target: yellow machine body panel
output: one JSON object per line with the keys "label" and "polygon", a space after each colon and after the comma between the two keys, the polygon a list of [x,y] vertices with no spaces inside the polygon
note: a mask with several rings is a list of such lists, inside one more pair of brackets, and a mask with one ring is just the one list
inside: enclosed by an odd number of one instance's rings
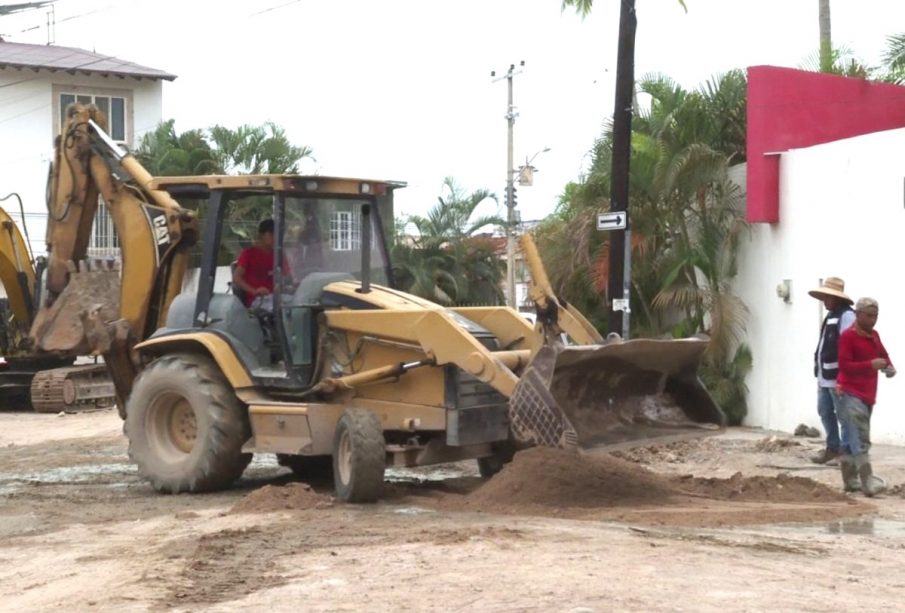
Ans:
{"label": "yellow machine body panel", "polygon": [[254,384],[250,375],[233,350],[227,342],[215,335],[201,331],[152,338],[135,345],[134,349],[139,352],[150,355],[160,355],[182,351],[200,351],[207,354],[215,361],[233,389],[252,388]]}
{"label": "yellow machine body panel", "polygon": [[33,313],[29,307],[31,298],[34,294],[36,280],[28,248],[24,239],[16,224],[7,212],[0,207],[0,280],[5,290],[13,316],[25,329],[31,324]]}

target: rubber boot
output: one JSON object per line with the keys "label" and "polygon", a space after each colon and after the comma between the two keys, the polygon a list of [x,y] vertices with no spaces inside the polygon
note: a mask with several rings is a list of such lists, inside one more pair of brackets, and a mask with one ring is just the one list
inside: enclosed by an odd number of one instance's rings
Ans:
{"label": "rubber boot", "polygon": [[836,449],[825,448],[815,455],[810,458],[812,463],[819,464],[827,464],[840,455],[840,451]]}
{"label": "rubber boot", "polygon": [[867,497],[872,497],[886,491],[886,485],[884,481],[878,477],[874,476],[872,472],[872,466],[866,453],[855,457],[855,463],[861,483],[862,490]]}
{"label": "rubber boot", "polygon": [[842,476],[844,491],[851,492],[862,491],[861,483],[859,479],[859,475],[852,456],[848,455],[840,455],[840,468]]}

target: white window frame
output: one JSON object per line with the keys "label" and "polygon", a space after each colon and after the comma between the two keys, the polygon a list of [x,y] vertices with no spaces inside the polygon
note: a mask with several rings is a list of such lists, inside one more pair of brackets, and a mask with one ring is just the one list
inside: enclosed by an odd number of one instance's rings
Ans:
{"label": "white window frame", "polygon": [[330,226],[330,243],[332,251],[353,251],[361,249],[361,219],[360,214],[354,211],[333,211],[331,215]]}
{"label": "white window frame", "polygon": [[[54,135],[60,134],[62,126],[62,118],[65,108],[61,99],[63,95],[73,95],[76,99],[90,97],[92,105],[99,98],[107,98],[111,100],[106,113],[108,122],[112,121],[112,98],[118,98],[123,100],[123,138],[113,138],[117,142],[131,148],[133,133],[133,94],[131,90],[112,89],[86,86],[54,84],[52,88],[54,117]],[[108,124],[108,131],[113,139],[112,130]]]}
{"label": "white window frame", "polygon": [[121,256],[119,237],[114,227],[113,220],[106,203],[103,198],[99,197],[87,254],[91,257],[102,258],[113,258],[118,260]]}
{"label": "white window frame", "polygon": [[[112,98],[123,99],[123,139],[114,138],[112,127],[108,126],[108,131],[117,143],[129,147],[132,140],[133,130],[133,92],[129,90],[66,84],[55,84],[52,86],[54,121],[54,134],[58,135],[61,131],[65,107],[62,101],[62,95],[74,96],[77,102],[79,97],[89,97],[92,104],[96,103],[97,97],[110,99],[106,113],[109,124],[112,120]],[[106,203],[99,197],[87,253],[89,257],[121,259],[120,242]]]}

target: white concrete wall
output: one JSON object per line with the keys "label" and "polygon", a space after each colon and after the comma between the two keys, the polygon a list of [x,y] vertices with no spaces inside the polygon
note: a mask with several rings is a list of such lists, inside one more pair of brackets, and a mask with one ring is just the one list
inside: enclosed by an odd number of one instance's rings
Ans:
{"label": "white concrete wall", "polygon": [[[789,431],[801,423],[821,427],[816,411],[816,382],[812,374],[812,359],[823,315],[821,303],[807,294],[826,276],[841,276],[846,282],[846,293],[854,299],[870,295],[880,302],[880,316],[877,327],[893,360],[905,374],[905,283],[900,271],[905,255],[905,128],[782,153],[780,169],[780,221],[777,225],[754,224],[743,248],[737,291],[751,310],[747,339],[753,350],[754,368],[749,377],[749,413],[746,424]],[[878,399],[871,428],[874,442],[905,444],[905,375],[890,380],[880,377]],[[791,280],[791,303],[786,303],[776,295],[776,286],[785,279]]]}
{"label": "white concrete wall", "polygon": [[[44,253],[46,225],[45,187],[49,163],[52,157],[56,126],[55,113],[59,112],[54,102],[54,85],[70,89],[127,96],[127,136],[130,146],[134,146],[143,134],[154,129],[161,119],[162,105],[162,83],[158,81],[96,76],[0,69],[0,198],[10,192],[17,192],[23,199],[31,244],[36,254]],[[14,200],[6,200],[0,204],[19,222],[18,205]]]}

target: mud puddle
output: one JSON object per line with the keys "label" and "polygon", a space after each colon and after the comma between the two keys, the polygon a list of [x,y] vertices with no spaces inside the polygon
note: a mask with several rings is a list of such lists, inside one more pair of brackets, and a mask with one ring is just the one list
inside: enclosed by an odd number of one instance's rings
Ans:
{"label": "mud puddle", "polygon": [[26,486],[43,485],[76,485],[90,484],[105,485],[113,487],[124,487],[131,484],[122,480],[126,478],[133,478],[138,474],[134,464],[117,462],[115,463],[91,464],[52,468],[44,470],[9,474],[0,474],[0,495],[6,495],[14,493]]}
{"label": "mud puddle", "polygon": [[889,519],[867,517],[869,518],[855,518],[832,521],[824,524],[804,525],[769,526],[771,530],[779,531],[793,535],[804,536],[812,536],[830,534],[865,536],[873,536],[887,538],[905,538],[905,521]]}
{"label": "mud puddle", "polygon": [[410,484],[417,484],[433,482],[439,482],[470,477],[474,477],[478,475],[476,463],[461,462],[452,464],[444,464],[432,466],[411,468],[399,467],[388,467],[385,472],[385,481],[389,483]]}

